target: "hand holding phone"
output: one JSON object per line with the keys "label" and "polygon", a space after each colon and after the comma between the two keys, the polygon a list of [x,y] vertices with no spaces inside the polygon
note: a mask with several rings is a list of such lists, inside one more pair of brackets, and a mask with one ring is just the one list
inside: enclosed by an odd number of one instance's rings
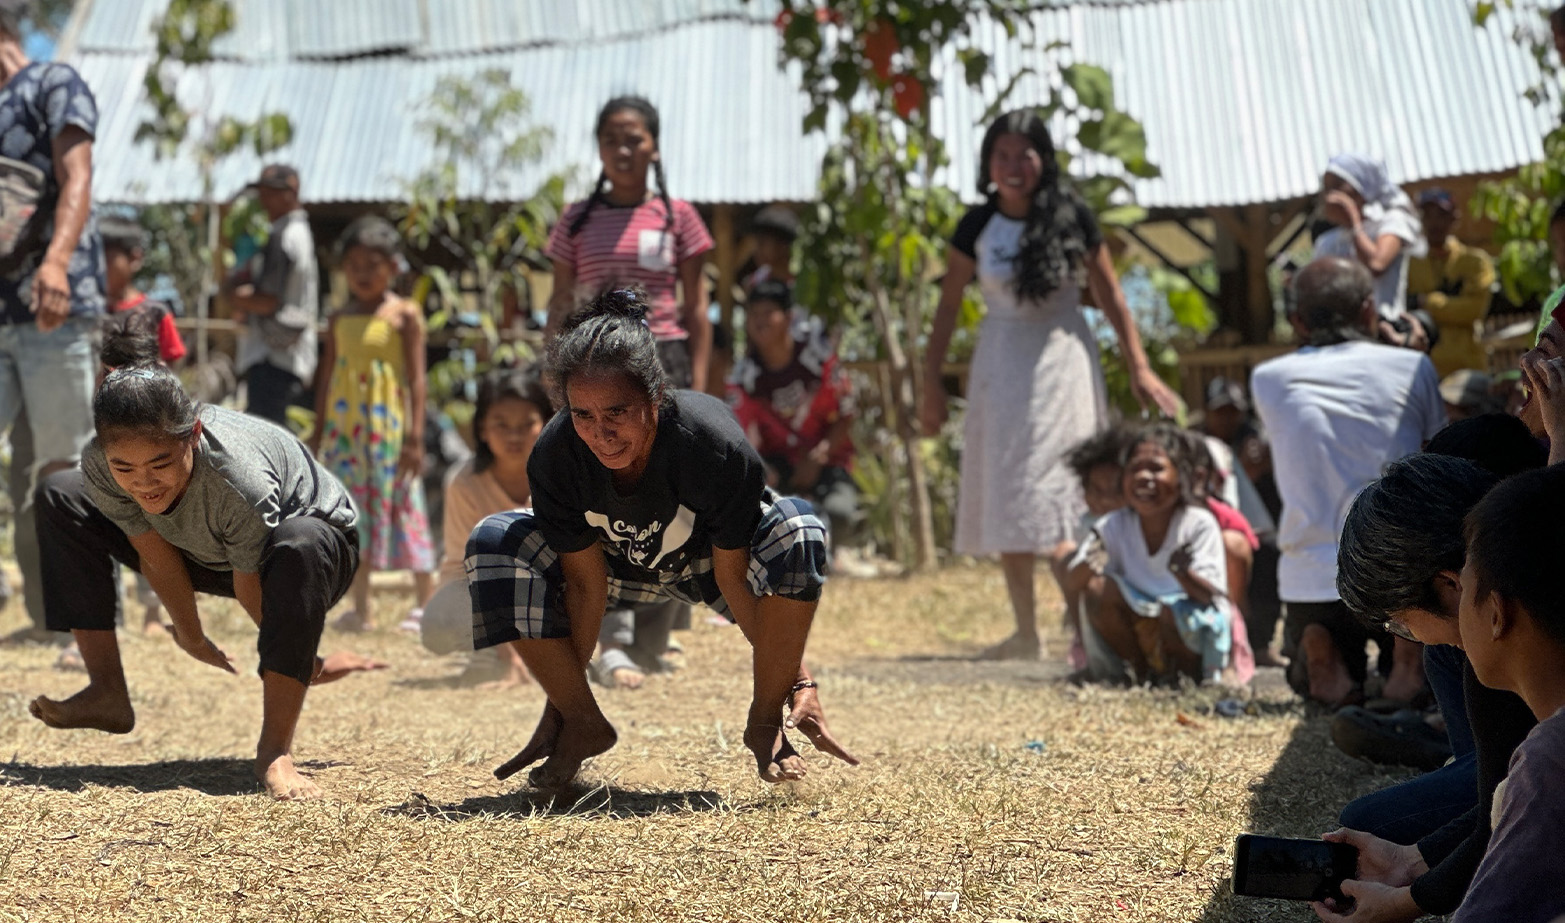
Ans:
{"label": "hand holding phone", "polygon": [[1344,881],[1355,876],[1358,857],[1358,849],[1350,844],[1313,839],[1294,839],[1242,834],[1236,839],[1233,890],[1236,895],[1310,901],[1332,900],[1338,907],[1347,901],[1340,887]]}

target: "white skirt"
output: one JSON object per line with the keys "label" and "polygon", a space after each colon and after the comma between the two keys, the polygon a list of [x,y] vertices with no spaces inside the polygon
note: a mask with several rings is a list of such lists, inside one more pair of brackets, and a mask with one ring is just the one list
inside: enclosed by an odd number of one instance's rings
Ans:
{"label": "white skirt", "polygon": [[1071,538],[1085,509],[1081,485],[1063,458],[1074,447],[1106,426],[1108,419],[1106,388],[1094,337],[1075,299],[1070,305],[1047,303],[1038,306],[1037,315],[989,317],[982,323],[970,374],[954,549],[961,554],[1046,553],[1061,541]]}

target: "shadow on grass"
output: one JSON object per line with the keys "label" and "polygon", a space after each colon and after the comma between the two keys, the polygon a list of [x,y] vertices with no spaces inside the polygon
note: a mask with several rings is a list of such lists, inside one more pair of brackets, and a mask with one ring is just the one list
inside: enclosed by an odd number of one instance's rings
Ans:
{"label": "shadow on grass", "polygon": [[[237,758],[208,758],[116,765],[36,765],[12,762],[0,764],[0,786],[35,786],[76,793],[89,785],[132,789],[149,792],[189,789],[216,796],[250,795],[261,791],[255,776],[253,760]],[[300,769],[320,769],[329,765],[324,763],[300,763]]]}
{"label": "shadow on grass", "polygon": [[437,804],[416,791],[402,804],[383,809],[381,814],[453,821],[463,821],[486,817],[545,816],[586,816],[613,819],[628,819],[663,814],[699,813],[731,808],[717,792],[700,790],[663,792],[632,791],[608,786],[589,789],[584,788],[556,794],[525,790],[498,796],[476,796],[452,805]]}

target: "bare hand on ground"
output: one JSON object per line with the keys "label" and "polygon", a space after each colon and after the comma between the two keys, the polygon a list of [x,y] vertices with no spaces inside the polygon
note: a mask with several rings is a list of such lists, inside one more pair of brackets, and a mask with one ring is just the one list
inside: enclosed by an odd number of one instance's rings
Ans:
{"label": "bare hand on ground", "polygon": [[829,729],[815,688],[804,688],[794,693],[792,705],[785,723],[786,728],[800,730],[819,751],[835,757],[850,765],[859,765],[860,761],[833,737]]}
{"label": "bare hand on ground", "polygon": [[64,324],[69,315],[70,303],[70,289],[65,267],[45,260],[38,268],[32,283],[30,307],[35,316],[35,321],[38,331],[46,333],[51,332]]}
{"label": "bare hand on ground", "polygon": [[233,658],[225,653],[213,642],[202,633],[181,631],[174,625],[176,642],[182,650],[199,661],[237,675],[237,671],[233,665]]}
{"label": "bare hand on ground", "polygon": [[318,669],[310,685],[321,685],[335,681],[355,672],[382,670],[389,668],[390,664],[349,651],[338,651],[318,659]]}

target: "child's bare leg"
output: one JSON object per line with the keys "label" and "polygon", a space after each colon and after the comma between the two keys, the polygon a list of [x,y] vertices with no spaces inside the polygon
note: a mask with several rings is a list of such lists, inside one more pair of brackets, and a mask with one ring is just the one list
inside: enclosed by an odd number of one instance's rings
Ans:
{"label": "child's bare leg", "polygon": [[1241,614],[1248,611],[1248,592],[1253,559],[1253,553],[1248,540],[1242,533],[1235,530],[1224,530],[1222,536],[1224,541],[1229,599]]}
{"label": "child's bare leg", "polygon": [[1425,685],[1422,657],[1423,644],[1398,637],[1394,639],[1393,667],[1381,694],[1386,698],[1410,703],[1423,692]]}
{"label": "child's bare leg", "polygon": [[480,685],[480,689],[493,690],[511,689],[530,682],[530,678],[518,648],[519,641],[500,645],[497,649],[501,660],[506,667],[506,674],[501,679]]}
{"label": "child's bare leg", "polygon": [[1354,684],[1341,654],[1327,627],[1318,623],[1312,623],[1304,627],[1299,639],[1297,656],[1304,657],[1310,698],[1333,707],[1340,705],[1351,696],[1354,690]]}
{"label": "child's bare leg", "polygon": [[753,649],[753,697],[743,741],[755,756],[759,774],[764,781],[774,783],[802,778],[805,774],[804,762],[782,732],[783,711],[793,685],[797,681],[809,632],[818,603],[765,595],[757,601],[754,622],[747,633]]}
{"label": "child's bare leg", "polygon": [[1061,591],[1065,601],[1065,611],[1063,615],[1063,624],[1072,633],[1079,636],[1080,631],[1079,618],[1079,590],[1071,586],[1068,578],[1067,565],[1077,549],[1076,542],[1064,541],[1056,546],[1050,557],[1050,570]]}
{"label": "child's bare leg", "polygon": [[1168,663],[1168,667],[1174,672],[1200,681],[1205,679],[1201,655],[1191,650],[1180,636],[1172,611],[1164,607],[1155,621],[1159,630],[1159,646]]}
{"label": "child's bare leg", "polygon": [[999,557],[1016,623],[1016,630],[1009,638],[984,650],[979,656],[983,659],[1036,659],[1039,655],[1040,644],[1036,617],[1034,583],[1036,555],[1031,553],[1003,553]]}
{"label": "child's bare leg", "polygon": [[319,798],[324,794],[315,783],[299,773],[292,760],[291,748],[307,687],[296,679],[270,670],[262,672],[263,688],[263,719],[255,764],[256,775],[270,795],[279,800],[307,800]]}
{"label": "child's bare leg", "polygon": [[366,630],[372,628],[374,624],[374,618],[372,608],[371,579],[372,569],[368,564],[361,561],[352,583],[351,592],[359,625]]}
{"label": "child's bare leg", "polygon": [[89,676],[88,686],[61,702],[40,696],[29,705],[30,713],[48,726],[63,729],[75,728],[92,729],[121,734],[130,732],[134,728],[135,716],[129,696],[114,630],[76,630],[72,633]]}
{"label": "child's bare leg", "polygon": [[415,587],[415,594],[418,608],[427,605],[435,589],[433,573],[414,571],[413,576]]}
{"label": "child's bare leg", "polygon": [[[547,760],[528,777],[537,788],[560,789],[575,779],[582,762],[611,748],[617,740],[616,732],[599,709],[584,673],[584,662],[574,638],[536,639],[524,640],[518,645],[527,668],[538,681],[559,715],[559,729],[552,743],[541,748],[537,755],[547,755]],[[525,763],[516,764],[544,737],[553,718],[547,708],[531,744],[503,767],[513,772]]]}
{"label": "child's bare leg", "polygon": [[1126,604],[1117,584],[1111,579],[1099,576],[1089,582],[1087,591],[1089,602],[1088,618],[1093,627],[1106,644],[1130,667],[1137,678],[1142,679],[1148,675],[1149,665],[1135,631],[1135,623],[1141,619]]}

